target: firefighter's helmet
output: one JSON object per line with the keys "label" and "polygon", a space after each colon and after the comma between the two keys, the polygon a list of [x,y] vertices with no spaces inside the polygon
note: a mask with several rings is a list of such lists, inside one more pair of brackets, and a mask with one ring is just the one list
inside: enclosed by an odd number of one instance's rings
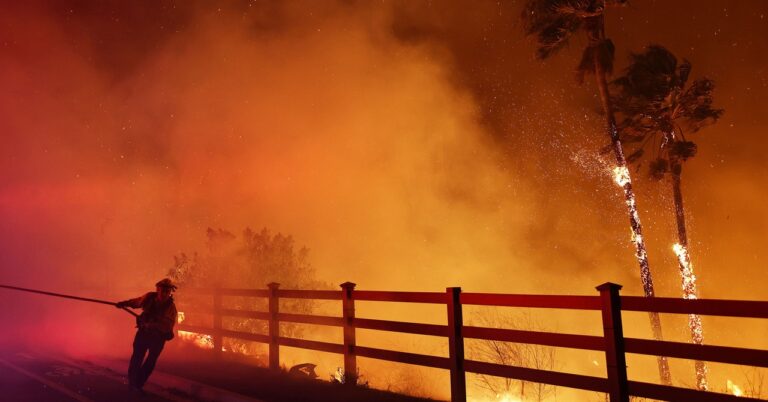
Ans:
{"label": "firefighter's helmet", "polygon": [[167,288],[171,289],[172,290],[176,290],[177,288],[169,278],[165,278],[156,283],[156,287]]}

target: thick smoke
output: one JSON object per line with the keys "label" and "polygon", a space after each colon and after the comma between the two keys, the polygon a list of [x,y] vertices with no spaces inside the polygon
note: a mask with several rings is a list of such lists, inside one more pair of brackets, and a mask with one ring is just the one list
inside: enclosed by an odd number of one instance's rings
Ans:
{"label": "thick smoke", "polygon": [[[540,64],[517,26],[520,5],[492,2],[431,6],[426,3],[282,2],[261,3],[79,2],[12,3],[0,17],[0,283],[116,299],[137,296],[165,275],[179,251],[203,250],[208,226],[238,233],[247,226],[289,234],[311,250],[309,257],[322,282],[355,281],[361,289],[436,290],[461,285],[466,291],[594,294],[593,287],[607,280],[624,284],[626,293],[641,294],[620,199],[604,169],[583,169],[578,159],[604,145],[593,89],[575,86],[570,75],[580,50],[576,44],[555,60]],[[704,297],[765,298],[760,267],[766,253],[754,247],[764,241],[766,191],[755,186],[764,169],[758,149],[765,118],[754,111],[766,94],[765,52],[757,52],[757,37],[728,20],[709,50],[693,49],[696,35],[709,35],[714,23],[679,37],[658,32],[672,21],[654,21],[647,37],[650,6],[638,5],[608,26],[620,49],[638,49],[647,42],[676,40],[670,47],[693,61],[695,75],[709,75],[719,83],[717,98],[727,117],[701,136],[700,155],[686,166],[686,207],[693,218],[692,252]],[[2,325],[16,335],[59,333],[69,345],[127,345],[131,324],[118,312],[0,291]],[[655,184],[640,182],[637,187],[659,294],[675,297],[679,284],[671,247],[672,217]],[[736,13],[764,32],[767,21],[758,14]],[[747,84],[740,79],[739,57],[752,66]],[[68,335],[74,328],[92,328],[79,337]],[[720,287],[720,283],[742,283],[737,289]],[[698,13],[715,19],[715,10]],[[734,57],[711,56],[730,51]]]}

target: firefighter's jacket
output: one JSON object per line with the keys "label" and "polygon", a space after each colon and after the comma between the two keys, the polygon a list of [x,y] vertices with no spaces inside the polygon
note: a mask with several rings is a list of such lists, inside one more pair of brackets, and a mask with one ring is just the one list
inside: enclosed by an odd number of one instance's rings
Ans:
{"label": "firefighter's jacket", "polygon": [[137,327],[141,330],[160,333],[168,340],[173,339],[173,329],[177,319],[177,310],[174,302],[173,297],[169,297],[165,302],[158,301],[156,292],[150,292],[140,297],[121,302],[129,307],[136,308],[142,308],[143,311],[137,319]]}

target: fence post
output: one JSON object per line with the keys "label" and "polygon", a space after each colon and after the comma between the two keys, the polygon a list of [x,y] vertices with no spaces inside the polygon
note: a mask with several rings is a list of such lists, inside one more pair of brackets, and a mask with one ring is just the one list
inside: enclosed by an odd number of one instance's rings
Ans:
{"label": "fence post", "polygon": [[214,357],[220,359],[223,348],[223,338],[221,334],[222,326],[222,302],[221,287],[215,286],[213,294],[213,325],[214,331],[212,339],[214,350]]}
{"label": "fence post", "polygon": [[450,374],[451,390],[451,402],[466,402],[466,380],[464,368],[464,339],[462,334],[463,322],[463,315],[462,306],[460,301],[461,287],[448,287],[446,290],[447,315],[448,319]]}
{"label": "fence post", "polygon": [[356,385],[357,381],[357,372],[355,348],[356,342],[356,336],[354,324],[355,312],[355,307],[353,293],[356,284],[351,282],[346,282],[339,285],[342,289],[342,296],[343,318],[344,323],[343,332],[344,354],[344,384],[351,385]]}
{"label": "fence post", "polygon": [[269,303],[268,307],[269,317],[268,326],[270,342],[269,343],[269,368],[275,370],[279,370],[279,345],[278,341],[279,335],[279,321],[278,317],[279,311],[279,304],[278,291],[280,284],[273,282],[267,285],[269,290]]}
{"label": "fence post", "polygon": [[602,316],[605,345],[605,354],[610,402],[629,402],[627,370],[621,313],[621,300],[618,292],[623,286],[607,282],[595,288],[600,291],[602,306]]}

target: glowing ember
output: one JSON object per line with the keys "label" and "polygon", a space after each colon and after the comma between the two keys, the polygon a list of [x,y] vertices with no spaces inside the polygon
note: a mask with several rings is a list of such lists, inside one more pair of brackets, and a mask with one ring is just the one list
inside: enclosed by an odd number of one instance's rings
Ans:
{"label": "glowing ember", "polygon": [[[683,298],[691,300],[697,299],[696,278],[694,274],[688,251],[686,247],[676,242],[672,247],[678,259],[682,281]],[[699,345],[703,344],[703,329],[700,316],[696,314],[689,314],[688,324],[691,331],[693,343]],[[696,361],[696,366],[697,388],[704,390],[708,389],[707,378],[707,365],[702,361]]]}
{"label": "glowing ember", "polygon": [[618,185],[622,187],[631,182],[629,171],[626,166],[618,166],[613,169],[614,176],[614,180]]}
{"label": "glowing ember", "polygon": [[[619,166],[613,167],[613,176],[615,183],[622,188],[630,219],[631,238],[636,250],[635,255],[640,267],[641,280],[643,287],[645,297],[654,297],[655,295],[651,272],[649,267],[648,258],[642,234],[642,227],[637,209],[637,205],[631,182],[630,173],[619,144],[616,149]],[[667,385],[671,385],[671,376],[667,359],[665,356],[657,356],[660,376],[663,384]],[[660,318],[658,313],[651,312],[649,315],[654,339],[659,340],[663,340]],[[615,127],[612,125],[612,132],[615,133]]]}
{"label": "glowing ember", "polygon": [[639,263],[641,270],[641,278],[646,297],[654,297],[654,291],[650,271],[648,264],[647,254],[644,243],[639,215],[637,209],[635,197],[631,187],[631,181],[629,171],[626,166],[617,166],[613,168],[614,180],[624,190],[625,202],[629,210],[630,218],[631,239],[635,246],[636,250],[636,257]]}
{"label": "glowing ember", "polygon": [[673,250],[677,256],[681,269],[682,281],[683,279],[682,287],[684,299],[697,299],[696,282],[696,277],[693,273],[693,268],[686,248],[678,243],[673,245]]}

